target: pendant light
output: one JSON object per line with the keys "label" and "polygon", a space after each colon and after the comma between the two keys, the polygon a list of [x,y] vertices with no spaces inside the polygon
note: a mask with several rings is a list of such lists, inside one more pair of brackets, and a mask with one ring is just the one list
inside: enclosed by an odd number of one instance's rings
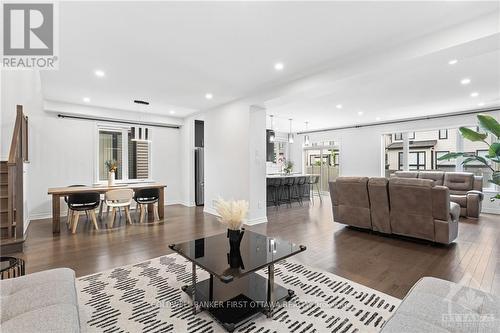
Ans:
{"label": "pendant light", "polygon": [[[150,129],[147,127],[136,125],[131,127],[131,131],[132,141],[149,143],[150,141],[151,143],[150,136]],[[149,105],[149,102],[141,100],[134,100],[135,105],[136,104],[145,105]],[[147,111],[145,107],[144,112],[145,115]]]}
{"label": "pendant light", "polygon": [[275,138],[274,125],[274,115],[270,115],[271,123],[271,129],[269,137],[269,142],[275,142]]}
{"label": "pendant light", "polygon": [[292,119],[290,118],[289,120],[290,124],[288,136],[288,141],[290,144],[294,143],[294,135],[292,133]]}
{"label": "pendant light", "polygon": [[[310,139],[308,134],[306,133],[304,136],[304,144],[305,146],[309,146],[310,144]],[[307,133],[308,130],[308,121],[306,121],[305,124],[305,129]]]}

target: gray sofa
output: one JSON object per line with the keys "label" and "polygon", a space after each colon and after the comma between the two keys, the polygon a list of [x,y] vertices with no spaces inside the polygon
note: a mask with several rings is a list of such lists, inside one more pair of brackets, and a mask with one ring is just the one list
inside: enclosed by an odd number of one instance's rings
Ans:
{"label": "gray sofa", "polygon": [[31,274],[15,278],[0,281],[0,324],[2,333],[56,332],[66,333],[75,332],[80,332],[80,326],[79,313],[75,283],[75,274],[73,270],[66,268],[60,268]]}
{"label": "gray sofa", "polygon": [[384,178],[350,177],[339,177],[334,181],[329,183],[330,188],[334,221],[361,228],[368,229],[388,234],[395,234],[428,240],[436,243],[449,244],[453,242],[458,235],[458,221],[460,213],[459,205],[450,201],[449,189],[444,186],[436,186],[434,181],[426,179],[392,178],[388,180]]}
{"label": "gray sofa", "polygon": [[440,185],[448,187],[450,191],[450,200],[460,205],[460,215],[465,217],[474,218],[478,218],[481,212],[483,197],[483,176],[476,176],[472,173],[464,172],[423,171],[396,171],[392,177],[407,178],[430,179],[434,181],[436,185]]}
{"label": "gray sofa", "polygon": [[392,317],[387,322],[382,329],[381,333],[411,333],[434,332],[439,333],[458,332],[462,333],[469,332],[500,332],[500,298],[488,293],[451,282],[431,277],[424,277],[414,285]]}

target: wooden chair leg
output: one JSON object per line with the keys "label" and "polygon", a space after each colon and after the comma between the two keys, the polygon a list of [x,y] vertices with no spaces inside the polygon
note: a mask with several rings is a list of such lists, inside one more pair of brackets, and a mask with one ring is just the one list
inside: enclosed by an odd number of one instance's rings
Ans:
{"label": "wooden chair leg", "polygon": [[76,232],[77,227],[79,219],[80,212],[79,211],[75,211],[74,214],[72,225],[72,234],[75,234]]}
{"label": "wooden chair leg", "polygon": [[132,225],[132,220],[130,214],[130,210],[128,206],[126,206],[124,207],[125,211],[126,218],[130,225],[131,223]]}
{"label": "wooden chair leg", "polygon": [[96,213],[95,215],[95,210],[90,210],[90,215],[93,223],[96,230],[99,230],[97,222]]}
{"label": "wooden chair leg", "polygon": [[153,208],[154,214],[154,216],[155,220],[159,221],[160,220],[159,215],[159,209],[158,204],[155,204]]}
{"label": "wooden chair leg", "polygon": [[105,201],[103,200],[101,200],[99,208],[99,219],[101,219],[102,220],[103,206],[105,203]]}
{"label": "wooden chair leg", "polygon": [[67,226],[69,230],[72,229],[73,220],[74,212],[72,210],[68,209],[67,222],[66,220]]}
{"label": "wooden chair leg", "polygon": [[110,228],[113,228],[115,217],[116,219],[116,208],[114,207],[113,206],[111,214],[110,225],[109,223]]}
{"label": "wooden chair leg", "polygon": [[140,208],[140,219],[139,223],[141,223],[142,224],[144,220],[145,210],[144,204],[143,206],[141,203]]}

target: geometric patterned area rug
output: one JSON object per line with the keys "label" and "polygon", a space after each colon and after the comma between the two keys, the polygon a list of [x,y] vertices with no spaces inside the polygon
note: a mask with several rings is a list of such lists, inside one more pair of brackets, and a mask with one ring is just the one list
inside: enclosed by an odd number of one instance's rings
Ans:
{"label": "geometric patterned area rug", "polygon": [[[186,332],[208,333],[226,331],[204,311],[193,316],[189,298],[181,289],[182,286],[191,283],[191,264],[179,255],[171,254],[136,264],[121,267],[76,279],[81,315],[82,330],[86,332],[146,332],[150,333],[169,332],[177,333]],[[351,333],[356,332],[378,332],[402,302],[398,299],[327,272],[311,268],[291,260],[286,260],[275,264],[275,282],[286,288],[294,290],[295,296],[289,301],[276,309],[272,318],[268,318],[263,314],[253,318],[235,330],[235,332],[256,333],[289,332],[302,333],[325,332]],[[197,268],[198,281],[208,278],[208,273]],[[264,275],[264,270],[258,273]]]}

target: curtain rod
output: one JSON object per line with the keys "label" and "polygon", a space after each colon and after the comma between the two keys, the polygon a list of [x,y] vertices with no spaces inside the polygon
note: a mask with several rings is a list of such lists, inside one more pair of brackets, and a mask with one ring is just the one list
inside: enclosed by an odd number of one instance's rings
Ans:
{"label": "curtain rod", "polygon": [[489,112],[500,111],[500,107],[492,107],[484,109],[464,111],[452,113],[435,115],[433,116],[424,116],[420,117],[408,118],[384,122],[380,122],[370,123],[358,125],[352,125],[337,127],[306,131],[297,132],[297,134],[306,134],[324,132],[336,130],[353,129],[365,127],[369,127],[400,123],[411,122],[423,120],[428,120],[459,116]]}
{"label": "curtain rod", "polygon": [[181,125],[166,124],[147,122],[136,122],[128,120],[121,120],[109,118],[101,117],[92,117],[61,114],[56,115],[60,118],[78,119],[82,120],[97,121],[102,121],[107,122],[124,124],[139,125],[154,127],[171,128],[176,129],[180,129]]}

